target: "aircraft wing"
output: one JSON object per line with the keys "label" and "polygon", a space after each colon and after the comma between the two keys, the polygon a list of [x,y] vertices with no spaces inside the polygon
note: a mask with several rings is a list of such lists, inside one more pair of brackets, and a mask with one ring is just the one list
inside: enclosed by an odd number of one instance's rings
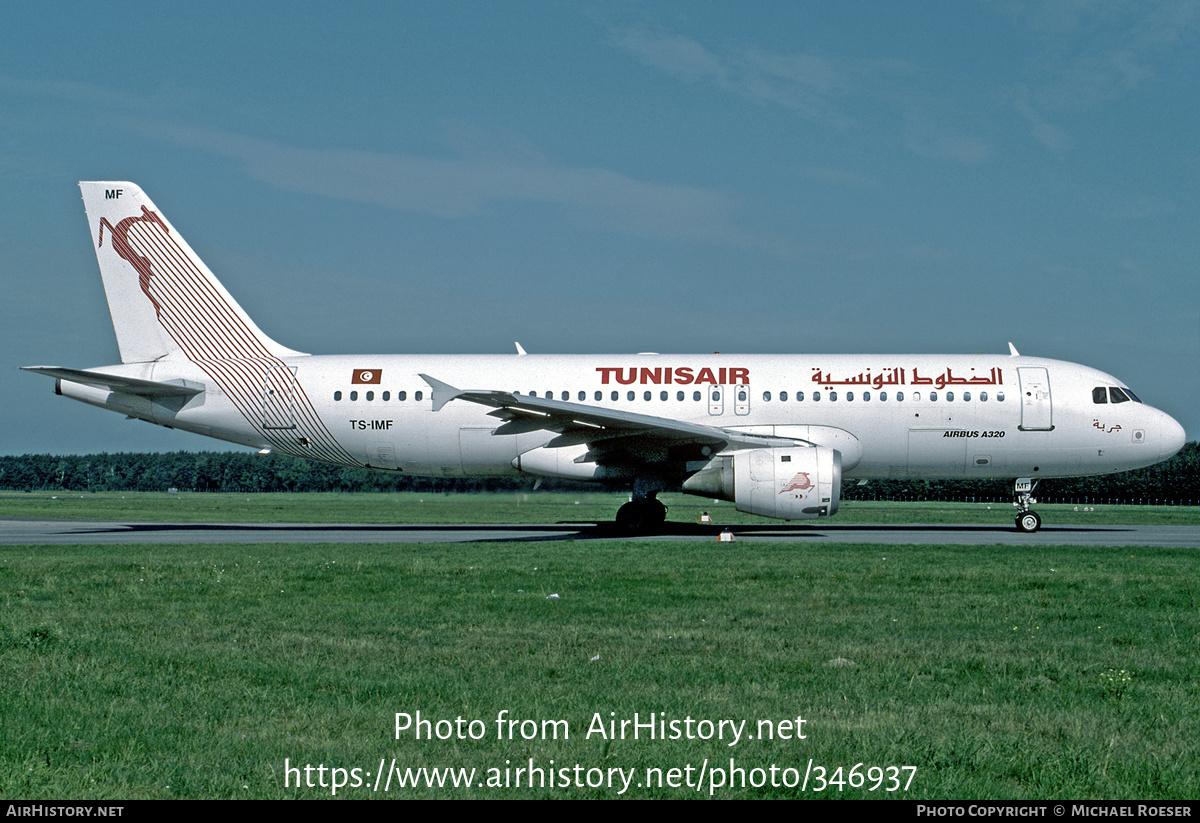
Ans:
{"label": "aircraft wing", "polygon": [[633,440],[652,441],[658,444],[712,446],[714,452],[727,447],[757,447],[796,443],[794,439],[752,434],[665,418],[495,390],[461,390],[422,373],[420,376],[432,387],[433,409],[437,411],[456,398],[495,408],[491,414],[505,422],[495,430],[494,435],[515,434],[530,431],[556,431],[560,434],[545,445],[550,448],[587,443],[599,451],[626,450]]}
{"label": "aircraft wing", "polygon": [[24,370],[99,388],[105,388],[111,391],[153,398],[166,397],[191,397],[204,391],[204,387],[191,381],[181,380],[166,382],[160,382],[84,370],[46,366],[21,367]]}

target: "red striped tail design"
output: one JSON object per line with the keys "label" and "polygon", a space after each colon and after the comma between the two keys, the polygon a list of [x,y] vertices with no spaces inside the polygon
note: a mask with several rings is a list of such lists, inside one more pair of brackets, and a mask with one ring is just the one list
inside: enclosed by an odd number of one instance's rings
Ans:
{"label": "red striped tail design", "polygon": [[337,463],[358,465],[329,432],[286,359],[301,358],[305,355],[279,345],[260,330],[139,187],[129,182],[80,182],[80,186],[95,240],[97,256],[123,363],[143,363],[181,356],[198,367],[218,386],[265,441],[280,450]]}

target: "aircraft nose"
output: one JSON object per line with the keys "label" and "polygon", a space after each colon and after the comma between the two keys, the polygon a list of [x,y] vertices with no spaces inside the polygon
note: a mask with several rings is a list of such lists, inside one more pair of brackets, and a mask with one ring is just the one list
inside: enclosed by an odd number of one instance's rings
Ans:
{"label": "aircraft nose", "polygon": [[1184,429],[1178,422],[1167,414],[1163,413],[1161,422],[1159,427],[1160,459],[1166,459],[1177,453],[1185,445],[1186,435]]}

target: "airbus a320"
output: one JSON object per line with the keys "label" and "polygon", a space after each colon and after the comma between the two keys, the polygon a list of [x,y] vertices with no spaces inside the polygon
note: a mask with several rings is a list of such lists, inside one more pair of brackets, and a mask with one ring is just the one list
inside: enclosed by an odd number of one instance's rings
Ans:
{"label": "airbus a320", "polygon": [[1019,355],[1010,343],[1008,355],[852,354],[753,355],[713,354],[536,355],[518,351],[509,355],[310,355],[287,348],[263,334],[141,189],[129,182],[84,182],[80,185],[122,362],[97,368],[25,367],[56,379],[55,393],[149,422],[259,449],[335,464],[422,476],[539,476],[626,486],[633,494],[615,518],[625,532],[650,532],[664,523],[666,509],[656,496],[669,490],[734,502],[737,510],[788,521],[834,516],[846,481],[877,478],[1014,479],[1017,529],[1032,533],[1042,524],[1031,497],[1040,479],[1104,474],[1147,466],[1173,456],[1184,444],[1184,429],[1169,415],[1144,403],[1119,379],[1084,365]]}

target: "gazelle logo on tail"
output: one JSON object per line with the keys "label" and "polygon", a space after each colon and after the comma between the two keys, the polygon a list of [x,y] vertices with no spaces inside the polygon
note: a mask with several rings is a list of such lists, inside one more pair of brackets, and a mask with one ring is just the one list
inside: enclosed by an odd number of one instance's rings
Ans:
{"label": "gazelle logo on tail", "polygon": [[150,284],[153,271],[147,258],[134,252],[128,240],[128,233],[133,224],[139,222],[151,222],[157,224],[165,233],[169,233],[169,229],[155,213],[142,206],[143,217],[130,217],[122,220],[114,227],[106,217],[101,217],[98,247],[104,246],[104,227],[108,227],[113,249],[136,269],[139,275],[139,284],[142,290],[155,308],[156,316],[161,317],[161,307],[150,290]]}

